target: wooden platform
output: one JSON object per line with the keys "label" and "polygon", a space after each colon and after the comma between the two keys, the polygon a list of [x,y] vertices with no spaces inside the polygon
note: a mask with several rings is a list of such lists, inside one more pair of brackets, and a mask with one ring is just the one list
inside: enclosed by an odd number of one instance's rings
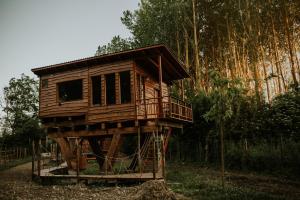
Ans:
{"label": "wooden platform", "polygon": [[[136,181],[142,181],[153,180],[153,173],[135,173],[125,174],[105,175],[78,175],[80,176],[74,175],[57,175],[50,173],[49,174],[49,170],[41,170],[40,177],[40,178],[45,179],[49,178],[50,179],[56,178],[59,179],[61,178],[66,179],[88,180],[101,180],[120,181],[129,181],[127,180]],[[160,173],[156,173],[156,178],[154,179],[163,179],[162,174]],[[38,176],[37,172],[35,172],[35,175]]]}
{"label": "wooden platform", "polygon": [[[51,179],[56,178],[61,179],[59,178],[67,179],[88,180],[101,180],[122,181],[130,180],[134,181],[134,180],[138,181],[142,181],[153,180],[154,179],[153,175],[154,174],[150,172],[148,173],[137,173],[121,174],[117,174],[97,175],[86,175],[78,174],[80,175],[74,174],[54,174],[53,172],[58,170],[67,169],[67,165],[68,164],[64,163],[62,165],[45,169],[41,169],[39,177],[43,179],[47,179],[47,178]],[[161,172],[157,172],[156,174],[155,172],[155,179],[163,179],[162,173]],[[38,172],[36,171],[35,170],[34,175],[38,177]]]}

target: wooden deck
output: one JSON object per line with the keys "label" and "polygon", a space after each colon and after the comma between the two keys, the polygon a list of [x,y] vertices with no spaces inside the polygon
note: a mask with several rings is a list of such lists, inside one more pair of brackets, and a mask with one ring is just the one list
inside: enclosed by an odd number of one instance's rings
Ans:
{"label": "wooden deck", "polygon": [[[144,181],[156,179],[163,179],[162,173],[158,171],[155,175],[155,179],[153,176],[153,173],[138,173],[122,174],[118,174],[98,175],[75,175],[77,174],[71,175],[63,175],[61,174],[57,175],[50,172],[52,171],[63,167],[52,167],[54,168],[44,169],[40,171],[40,178],[43,179],[51,179],[55,178],[60,179],[68,179],[87,180],[98,180],[117,181]],[[34,176],[38,176],[38,172],[34,172]]]}

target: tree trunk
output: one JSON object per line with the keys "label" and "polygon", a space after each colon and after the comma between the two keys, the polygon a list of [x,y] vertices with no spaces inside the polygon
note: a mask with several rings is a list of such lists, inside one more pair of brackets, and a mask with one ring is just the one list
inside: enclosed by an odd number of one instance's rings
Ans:
{"label": "tree trunk", "polygon": [[221,150],[220,154],[221,158],[221,168],[222,184],[223,189],[224,187],[224,172],[225,174],[224,170],[225,172],[224,157],[224,138],[223,127],[224,129],[223,125],[223,121],[221,119],[220,126],[220,139],[221,147],[220,151]]}
{"label": "tree trunk", "polygon": [[196,18],[196,0],[192,0],[192,4],[193,20],[193,27],[194,43],[194,47],[195,65],[195,82],[196,88],[201,87],[201,71],[200,66],[199,51],[198,42]]}

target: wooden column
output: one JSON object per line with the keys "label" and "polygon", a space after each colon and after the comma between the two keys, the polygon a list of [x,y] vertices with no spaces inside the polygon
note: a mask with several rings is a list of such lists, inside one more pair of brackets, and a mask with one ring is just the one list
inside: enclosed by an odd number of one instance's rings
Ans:
{"label": "wooden column", "polygon": [[162,66],[161,55],[159,55],[158,58],[158,64],[159,70],[158,68],[159,76],[159,117],[162,117],[163,113],[163,106],[162,102],[163,104],[162,99],[163,95],[162,86]]}
{"label": "wooden column", "polygon": [[106,86],[105,75],[102,74],[101,77],[101,105],[106,105]]}
{"label": "wooden column", "polygon": [[164,145],[165,147],[164,142],[164,138],[162,134],[161,135],[161,152],[162,156],[161,161],[162,159],[162,177],[165,178],[165,150]]}
{"label": "wooden column", "polygon": [[116,72],[115,75],[115,96],[116,104],[121,104],[121,98],[120,83],[120,76],[119,72]]}
{"label": "wooden column", "polygon": [[155,169],[156,157],[155,142],[155,133],[153,130],[152,134],[153,140],[153,164],[152,162],[153,166],[152,164],[153,170],[152,168],[153,172],[153,178],[155,181],[156,177],[156,170]]}
{"label": "wooden column", "polygon": [[139,125],[138,127],[138,159],[139,171],[141,175],[142,173],[141,158],[141,148],[140,150],[141,144],[141,138],[140,133],[141,135],[141,129]]}
{"label": "wooden column", "polygon": [[80,156],[79,141],[77,137],[76,139],[76,143],[75,141],[76,147],[76,171],[77,179],[77,183],[79,183],[79,168],[80,162],[79,164],[80,160]]}
{"label": "wooden column", "polygon": [[131,82],[132,90],[131,89],[132,93],[132,98],[133,96],[132,100],[134,101],[135,108],[134,108],[135,110],[135,114],[137,120],[138,118],[137,114],[138,116],[137,103],[137,99],[138,99],[136,95],[138,94],[136,93],[137,89],[136,86],[137,88],[136,75],[137,77],[136,72],[136,64],[134,61],[133,65],[133,69],[134,70],[130,71],[131,79],[130,78]]}
{"label": "wooden column", "polygon": [[116,132],[113,136],[109,149],[107,153],[107,164],[108,165],[104,164],[103,168],[110,169],[111,169],[111,168],[113,161],[114,157],[117,153],[121,143],[121,134],[117,133]]}

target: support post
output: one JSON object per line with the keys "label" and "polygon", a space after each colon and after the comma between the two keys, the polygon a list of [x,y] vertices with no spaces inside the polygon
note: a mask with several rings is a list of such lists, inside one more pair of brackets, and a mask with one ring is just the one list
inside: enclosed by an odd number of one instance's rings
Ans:
{"label": "support post", "polygon": [[159,117],[162,117],[163,115],[163,107],[162,103],[163,103],[162,99],[163,95],[162,88],[162,65],[161,56],[160,54],[158,58],[159,76]]}
{"label": "support post", "polygon": [[163,180],[165,177],[165,150],[164,145],[165,147],[164,142],[164,138],[162,134],[161,135],[161,149],[162,159],[161,157],[162,161],[162,174]]}
{"label": "support post", "polygon": [[79,161],[80,155],[79,142],[77,137],[76,139],[76,171],[77,179],[77,183],[79,183],[79,166],[80,162],[79,164],[80,159]]}
{"label": "support post", "polygon": [[105,175],[107,175],[108,165],[107,154],[105,157]]}
{"label": "support post", "polygon": [[56,159],[57,167],[59,164],[59,147],[57,142],[56,144]]}
{"label": "support post", "polygon": [[155,181],[156,177],[155,162],[156,160],[156,155],[155,151],[156,153],[155,148],[155,133],[153,130],[152,134],[153,140],[153,163],[152,161],[153,167],[152,165],[153,169],[153,178]]}
{"label": "support post", "polygon": [[138,157],[139,171],[141,175],[142,173],[141,158],[141,149],[140,151],[141,141],[140,143],[141,138],[140,134],[141,130],[140,126],[138,126]]}

